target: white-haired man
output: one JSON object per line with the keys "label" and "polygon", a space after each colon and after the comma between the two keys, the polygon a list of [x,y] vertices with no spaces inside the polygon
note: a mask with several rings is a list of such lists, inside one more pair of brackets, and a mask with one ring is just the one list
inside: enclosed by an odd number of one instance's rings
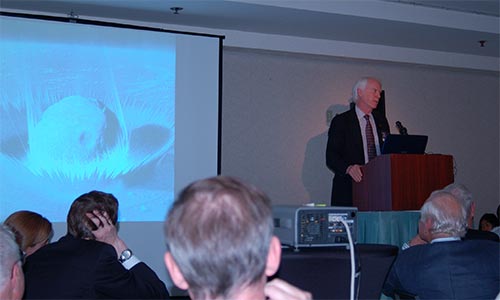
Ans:
{"label": "white-haired man", "polygon": [[460,202],[449,192],[441,190],[432,193],[421,208],[421,215],[419,223],[419,237],[427,243],[411,247],[398,255],[387,277],[383,290],[386,295],[392,297],[401,292],[417,295],[421,299],[494,299],[500,291],[500,243],[487,240],[461,240],[466,232],[466,211]]}
{"label": "white-haired man", "polygon": [[382,89],[380,81],[371,77],[366,77],[358,80],[353,87],[353,100],[355,104],[354,108],[341,114],[337,115],[332,119],[328,134],[328,139],[326,151],[326,163],[329,169],[335,173],[332,184],[331,204],[337,206],[352,206],[352,180],[359,183],[362,179],[361,166],[367,163],[371,159],[381,153],[380,149],[383,142],[383,136],[390,133],[390,129],[386,117],[374,110],[377,108]]}
{"label": "white-haired man", "polygon": [[[487,231],[480,231],[473,228],[473,223],[475,215],[475,203],[472,194],[468,188],[464,185],[460,183],[453,183],[446,186],[443,190],[448,192],[452,194],[459,202],[465,210],[466,224],[466,233],[463,239],[482,239],[486,240],[499,241],[499,237],[495,234],[491,232]],[[404,250],[415,245],[428,243],[422,239],[418,233],[416,236],[409,241],[403,244],[402,249]]]}
{"label": "white-haired man", "polygon": [[500,241],[497,235],[489,231],[482,231],[473,229],[473,225],[475,216],[476,205],[473,199],[472,193],[468,189],[465,185],[458,183],[452,183],[443,189],[454,195],[457,200],[461,203],[464,208],[466,212],[466,216],[467,230],[464,239],[484,239],[496,241]]}
{"label": "white-haired man", "polygon": [[24,276],[22,268],[21,253],[15,239],[13,234],[6,226],[2,225],[0,228],[0,299],[9,299],[13,300],[22,299],[24,291]]}
{"label": "white-haired man", "polygon": [[263,300],[267,298],[279,300],[310,299],[312,295],[277,279],[266,284],[266,278],[277,271],[280,263],[281,247],[279,239],[273,235],[273,227],[271,203],[267,196],[256,188],[233,178],[219,176],[195,182],[184,189],[168,214],[165,224],[165,232],[167,244],[167,251],[165,255],[165,263],[173,281],[180,289],[187,289],[192,300],[209,299],[228,299],[237,300],[242,299]]}

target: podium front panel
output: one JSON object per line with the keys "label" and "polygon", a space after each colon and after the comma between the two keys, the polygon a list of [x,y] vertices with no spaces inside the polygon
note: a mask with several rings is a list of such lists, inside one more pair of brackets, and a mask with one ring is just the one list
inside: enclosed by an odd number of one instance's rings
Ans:
{"label": "podium front panel", "polygon": [[360,211],[378,211],[401,210],[419,210],[424,201],[427,199],[431,192],[444,187],[454,181],[453,168],[453,159],[451,155],[431,154],[390,154],[378,156],[363,167],[363,180],[359,183],[353,182],[353,204]]}

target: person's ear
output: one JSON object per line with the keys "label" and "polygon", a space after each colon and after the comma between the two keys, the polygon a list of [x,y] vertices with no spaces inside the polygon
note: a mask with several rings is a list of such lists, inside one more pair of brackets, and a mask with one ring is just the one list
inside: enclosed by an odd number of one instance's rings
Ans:
{"label": "person's ear", "polygon": [[425,220],[424,224],[426,232],[428,232],[430,235],[430,230],[431,230],[434,224],[434,221],[431,219],[429,218]]}
{"label": "person's ear", "polygon": [[14,265],[12,269],[11,279],[12,287],[12,294],[13,299],[22,299],[24,293],[25,285],[24,272],[23,274],[22,266],[20,262],[19,262],[15,264]]}
{"label": "person's ear", "polygon": [[266,264],[265,273],[266,276],[271,276],[275,274],[278,270],[280,264],[281,258],[281,243],[279,239],[275,236],[273,236],[271,240]]}
{"label": "person's ear", "polygon": [[358,88],[357,89],[357,93],[358,97],[361,97],[363,95],[364,91],[364,89]]}
{"label": "person's ear", "polygon": [[164,261],[167,268],[169,272],[171,278],[173,282],[177,287],[181,289],[186,290],[190,287],[189,286],[173,258],[173,257],[170,252],[166,252],[164,256]]}
{"label": "person's ear", "polygon": [[471,205],[470,211],[470,215],[471,215],[473,219],[475,215],[475,208],[476,210],[475,202],[472,202]]}

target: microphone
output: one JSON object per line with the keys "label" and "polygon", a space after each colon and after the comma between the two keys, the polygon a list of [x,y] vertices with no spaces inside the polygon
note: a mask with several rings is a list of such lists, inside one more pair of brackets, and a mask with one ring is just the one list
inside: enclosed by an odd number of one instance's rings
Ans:
{"label": "microphone", "polygon": [[396,126],[401,136],[402,135],[408,135],[407,130],[402,124],[400,121],[396,121]]}

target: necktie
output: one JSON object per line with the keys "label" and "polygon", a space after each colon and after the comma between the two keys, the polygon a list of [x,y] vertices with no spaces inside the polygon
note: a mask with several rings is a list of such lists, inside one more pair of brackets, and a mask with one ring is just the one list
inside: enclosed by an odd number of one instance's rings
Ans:
{"label": "necktie", "polygon": [[375,143],[373,132],[373,130],[369,119],[369,115],[364,115],[364,117],[366,121],[366,128],[365,128],[367,144],[368,159],[369,161],[371,160],[377,156],[376,152]]}

